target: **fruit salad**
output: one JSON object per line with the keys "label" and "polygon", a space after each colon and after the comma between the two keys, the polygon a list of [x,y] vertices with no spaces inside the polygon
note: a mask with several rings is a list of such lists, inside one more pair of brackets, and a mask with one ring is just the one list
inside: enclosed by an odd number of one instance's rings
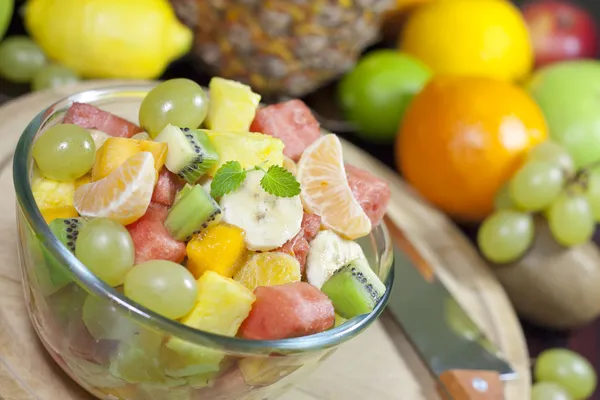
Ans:
{"label": "fruit salad", "polygon": [[[35,201],[54,235],[90,272],[141,307],[196,330],[249,340],[273,340],[295,338],[321,333],[358,316],[371,313],[387,290],[355,240],[367,235],[380,223],[390,198],[388,183],[355,166],[344,164],[341,141],[333,134],[322,134],[318,123],[302,101],[297,100],[261,107],[259,95],[238,82],[213,77],[208,92],[187,78],[162,82],[147,94],[140,106],[138,125],[89,104],[72,103],[61,122],[44,131],[33,145],[34,168],[32,186]],[[74,338],[70,352],[79,356],[75,368],[91,369],[90,365],[105,366],[114,380],[129,385],[211,386],[219,372],[228,371],[232,362],[223,353],[137,327],[106,301],[86,293],[50,262],[47,283],[50,302],[82,305],[79,314],[70,309],[58,319],[69,320],[67,334]],[[246,358],[237,365],[248,382],[258,365]],[[108,345],[101,354],[86,352],[85,340]]]}

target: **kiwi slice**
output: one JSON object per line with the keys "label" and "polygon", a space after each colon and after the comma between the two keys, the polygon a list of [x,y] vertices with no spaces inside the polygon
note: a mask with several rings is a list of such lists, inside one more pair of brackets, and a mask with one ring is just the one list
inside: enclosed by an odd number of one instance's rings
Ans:
{"label": "kiwi slice", "polygon": [[169,124],[161,132],[154,140],[157,142],[165,142],[168,146],[168,152],[166,157],[165,164],[168,170],[176,174],[187,182],[193,184],[209,170],[218,163],[219,157],[214,147],[205,133],[199,130],[191,130],[187,128],[182,129]]}
{"label": "kiwi slice", "polygon": [[87,219],[79,217],[80,218],[58,218],[50,222],[49,227],[55,236],[73,253],[75,252],[75,247],[79,232],[84,225],[88,222]]}
{"label": "kiwi slice", "polygon": [[181,189],[186,191],[176,202],[169,212],[164,225],[175,240],[185,241],[193,235],[198,233],[209,226],[219,222],[222,216],[221,209],[212,197],[203,189],[201,185],[195,185],[190,189]]}
{"label": "kiwi slice", "polygon": [[189,183],[186,183],[184,187],[178,192],[177,193],[175,197],[174,204],[175,204],[182,198],[190,192],[194,187],[194,185],[190,185]]}
{"label": "kiwi slice", "polygon": [[325,283],[321,289],[331,300],[338,315],[343,318],[348,319],[371,312],[386,290],[385,286],[371,268],[365,259],[359,258],[352,261],[335,272]]}

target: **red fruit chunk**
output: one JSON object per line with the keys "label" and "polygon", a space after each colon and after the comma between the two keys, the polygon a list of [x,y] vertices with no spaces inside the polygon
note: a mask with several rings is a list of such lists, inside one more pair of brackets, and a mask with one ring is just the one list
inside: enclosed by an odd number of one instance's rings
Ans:
{"label": "red fruit chunk", "polygon": [[96,129],[104,132],[112,136],[129,138],[135,134],[144,131],[140,127],[124,119],[86,103],[73,103],[67,112],[64,118],[63,123],[75,124],[87,129]]}
{"label": "red fruit chunk", "polygon": [[287,242],[283,246],[273,251],[278,251],[286,253],[294,257],[298,260],[301,269],[301,273],[304,274],[305,267],[307,255],[309,250],[309,244],[307,240],[301,232]]}
{"label": "red fruit chunk", "polygon": [[309,241],[313,239],[319,231],[320,227],[321,217],[315,214],[304,213],[300,232],[282,246],[274,251],[279,251],[284,252],[293,256],[298,260],[301,268],[301,273],[304,273],[304,270],[307,256],[309,249]]}
{"label": "red fruit chunk", "polygon": [[135,222],[127,226],[135,247],[135,264],[139,264],[146,261],[153,260],[166,260],[178,263],[182,262],[186,254],[186,246],[184,242],[177,241],[172,237],[164,226],[164,221],[167,217],[168,211],[167,207],[156,203],[151,203],[145,215]]}
{"label": "red fruit chunk", "polygon": [[351,165],[347,164],[345,166],[347,178],[353,194],[355,198],[361,206],[371,221],[373,226],[377,225],[383,217],[387,209],[391,195],[391,191],[387,182],[366,171]]}
{"label": "red fruit chunk", "polygon": [[257,110],[254,121],[251,123],[250,131],[255,132],[260,132],[281,139],[285,145],[284,150],[284,155],[297,162],[301,155],[307,147],[319,138],[320,134],[320,127],[318,122],[314,117],[308,107],[300,100],[295,99],[281,103],[268,106]]}
{"label": "red fruit chunk", "polygon": [[185,184],[174,174],[165,168],[163,167],[159,175],[158,180],[153,193],[151,201],[166,206],[172,206],[177,193]]}
{"label": "red fruit chunk", "polygon": [[335,319],[334,308],[328,297],[317,288],[305,282],[296,282],[275,286],[259,286],[254,292],[256,299],[249,315],[240,327],[239,334],[244,338],[256,340],[273,340],[303,336],[321,332],[332,327]]}
{"label": "red fruit chunk", "polygon": [[320,229],[321,222],[321,218],[319,215],[308,213],[304,213],[301,227],[305,237],[308,241],[312,240],[316,236]]}

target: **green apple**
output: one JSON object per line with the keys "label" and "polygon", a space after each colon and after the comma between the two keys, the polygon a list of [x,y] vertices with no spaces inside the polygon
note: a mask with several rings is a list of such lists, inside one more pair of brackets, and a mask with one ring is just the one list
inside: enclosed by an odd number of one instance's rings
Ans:
{"label": "green apple", "polygon": [[338,87],[338,95],[340,104],[347,120],[356,125],[358,135],[371,142],[386,143],[393,142],[405,111],[415,94],[419,93],[431,76],[431,70],[420,61],[410,56],[394,50],[378,50],[369,53],[359,61],[355,68],[343,77]]}
{"label": "green apple", "polygon": [[0,39],[1,41],[9,25],[12,18],[13,11],[14,5],[14,0],[0,0]]}
{"label": "green apple", "polygon": [[564,146],[573,158],[578,169],[600,160],[600,62],[588,60],[580,60],[558,63],[541,69],[535,73],[527,85],[528,90],[541,108],[547,121],[551,138]]}

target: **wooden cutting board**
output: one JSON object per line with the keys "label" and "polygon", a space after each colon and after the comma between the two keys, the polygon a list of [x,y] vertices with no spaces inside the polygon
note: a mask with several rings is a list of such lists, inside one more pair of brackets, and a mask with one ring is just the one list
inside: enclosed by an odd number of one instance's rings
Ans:
{"label": "wooden cutting board", "polygon": [[[403,230],[466,310],[502,352],[519,374],[519,379],[505,384],[506,400],[524,400],[530,397],[529,357],[520,324],[504,291],[470,244],[445,216],[427,205],[392,171],[351,144],[344,142],[345,159],[350,163],[375,173],[388,181],[392,191],[392,199],[388,215]],[[20,134],[37,112],[63,97],[82,90],[123,83],[123,82],[91,81],[58,90],[34,93],[17,99],[0,108],[0,237],[0,400],[92,400],[91,396],[86,394],[63,373],[46,354],[30,325],[23,298],[18,260],[15,220],[15,198],[12,180],[12,155]],[[401,331],[385,312],[380,319],[363,334],[344,345],[306,380],[285,395],[281,400],[438,400],[434,382]]]}

